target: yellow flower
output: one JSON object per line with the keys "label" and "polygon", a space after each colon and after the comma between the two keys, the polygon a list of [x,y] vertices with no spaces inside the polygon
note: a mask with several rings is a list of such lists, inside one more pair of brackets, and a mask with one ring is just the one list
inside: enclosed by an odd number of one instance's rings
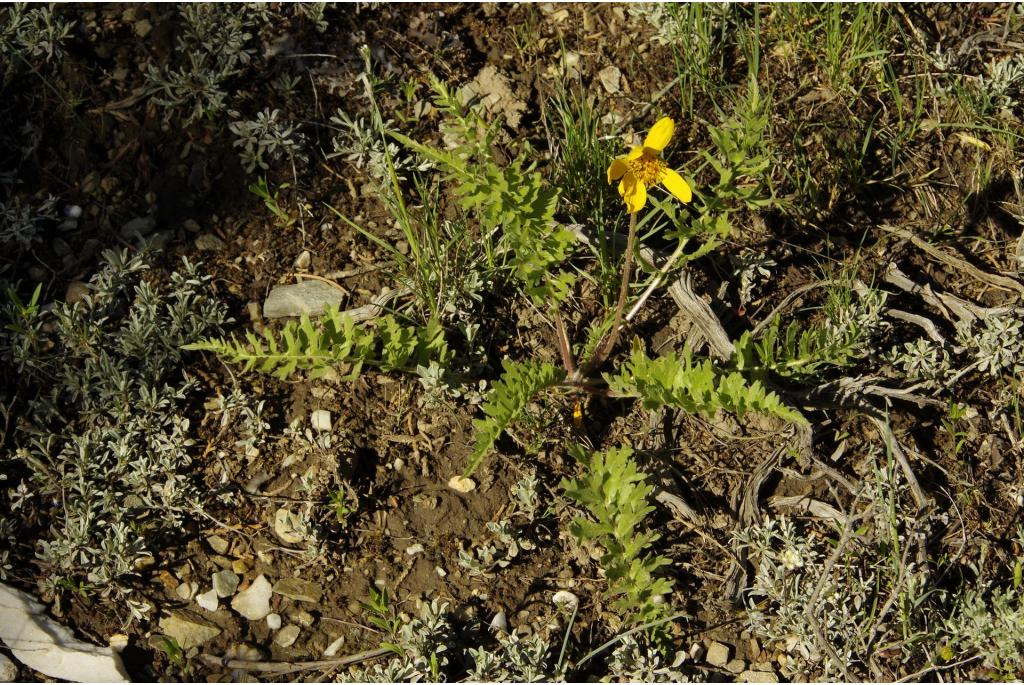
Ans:
{"label": "yellow flower", "polygon": [[692,198],[691,188],[685,180],[675,171],[667,167],[660,154],[670,140],[674,130],[674,122],[670,117],[664,117],[653,126],[648,133],[642,146],[634,147],[626,156],[614,159],[607,170],[608,182],[611,183],[621,178],[618,189],[626,204],[628,213],[638,212],[646,203],[648,187],[660,183],[682,202],[690,202]]}

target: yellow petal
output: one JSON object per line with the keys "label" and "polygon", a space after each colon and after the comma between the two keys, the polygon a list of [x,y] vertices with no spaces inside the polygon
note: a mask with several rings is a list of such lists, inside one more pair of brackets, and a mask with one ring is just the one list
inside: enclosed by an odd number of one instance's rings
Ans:
{"label": "yellow petal", "polygon": [[627,212],[631,214],[639,211],[645,204],[647,195],[644,183],[638,179],[631,173],[627,173],[619,183],[618,190],[626,204],[627,208]]}
{"label": "yellow petal", "polygon": [[632,161],[637,159],[643,155],[644,148],[641,146],[637,146],[632,148],[626,157],[627,160]]}
{"label": "yellow petal", "polygon": [[607,176],[609,184],[623,176],[628,170],[628,166],[624,158],[618,158],[613,160],[607,170]]}
{"label": "yellow petal", "polygon": [[682,202],[687,203],[692,200],[692,192],[688,183],[675,171],[671,169],[664,169],[659,180],[669,192]]}
{"label": "yellow petal", "polygon": [[666,147],[672,136],[674,131],[674,123],[672,119],[668,117],[664,117],[652,126],[645,139],[643,147],[652,149],[660,152]]}

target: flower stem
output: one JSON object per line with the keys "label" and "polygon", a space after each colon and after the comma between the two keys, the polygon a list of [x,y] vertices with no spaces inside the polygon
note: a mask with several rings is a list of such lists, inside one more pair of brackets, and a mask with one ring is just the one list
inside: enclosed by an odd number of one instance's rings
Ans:
{"label": "flower stem", "polygon": [[630,213],[630,221],[620,287],[619,294],[612,326],[603,342],[597,347],[591,360],[580,371],[588,373],[604,362],[618,340],[631,279],[633,253],[635,245],[637,229],[637,213]]}

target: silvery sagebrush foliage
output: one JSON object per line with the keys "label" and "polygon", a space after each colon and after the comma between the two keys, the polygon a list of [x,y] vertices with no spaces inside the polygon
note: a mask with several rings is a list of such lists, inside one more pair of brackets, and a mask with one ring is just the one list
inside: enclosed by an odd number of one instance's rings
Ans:
{"label": "silvery sagebrush foliage", "polygon": [[40,240],[41,224],[46,221],[57,221],[56,198],[48,197],[37,205],[27,203],[15,196],[5,202],[0,202],[0,248],[7,250],[14,250],[23,251],[29,249]]}
{"label": "silvery sagebrush foliage", "polygon": [[[41,583],[46,594],[59,596],[68,587],[122,596],[127,589],[118,581],[140,569],[140,563],[158,549],[160,535],[179,528],[201,505],[201,493],[188,475],[192,454],[188,420],[181,411],[194,382],[181,373],[181,345],[218,330],[226,320],[225,306],[210,296],[210,279],[188,260],[162,284],[155,285],[143,279],[147,267],[145,254],[107,250],[101,270],[89,281],[90,292],[80,303],[57,302],[34,311],[31,324],[7,329],[1,349],[6,363],[13,363],[11,349],[35,356],[32,360],[22,359],[14,390],[24,406],[10,441],[13,458],[27,467],[27,478],[11,485],[18,494],[16,514],[49,523],[34,544],[43,570]],[[28,349],[17,339],[32,338]]]}
{"label": "silvery sagebrush foliage", "polygon": [[678,669],[686,661],[686,653],[681,651],[673,653],[666,659],[666,654],[643,633],[639,633],[625,636],[613,650],[608,664],[609,676],[603,679],[615,682],[693,682],[692,676]]}
{"label": "silvery sagebrush foliage", "polygon": [[396,656],[383,663],[379,663],[365,669],[357,669],[343,676],[340,682],[416,682],[421,681],[438,682],[448,666],[457,642],[456,632],[449,619],[448,604],[433,600],[422,605],[419,617],[410,619],[402,623],[393,637],[393,646]]}
{"label": "silvery sagebrush foliage", "polygon": [[976,328],[964,321],[957,328],[958,341],[978,365],[979,370],[995,377],[1006,371],[1016,373],[1024,369],[1021,357],[1024,352],[1024,340],[1021,335],[1022,322],[1008,315],[992,315],[984,318]]}
{"label": "silvery sagebrush foliage", "polygon": [[0,10],[0,62],[5,82],[21,70],[30,70],[33,65],[41,61],[50,62],[59,60],[65,53],[63,44],[70,34],[75,22],[59,16],[55,13],[52,5],[30,5],[26,3],[13,3]]}
{"label": "silvery sagebrush foliage", "polygon": [[1018,104],[1021,88],[1024,83],[1024,55],[1012,54],[998,60],[994,60],[989,64],[987,77],[981,77],[981,84],[994,106],[1000,111],[1010,113]]}
{"label": "silvery sagebrush foliage", "polygon": [[[858,526],[841,555],[829,564],[834,548],[828,539],[842,534],[843,522],[835,521],[828,537],[816,536],[788,517],[766,517],[762,524],[738,532],[737,541],[748,550],[756,572],[746,595],[747,617],[752,632],[786,653],[781,672],[787,677],[831,679],[843,677],[845,668],[853,675],[865,667],[862,659],[878,644],[891,640],[906,640],[906,659],[921,656],[916,639],[928,634],[928,619],[934,606],[930,599],[941,600],[943,595],[932,586],[928,568],[921,567],[905,551],[929,534],[932,526],[947,523],[942,515],[919,517],[894,459],[873,455],[857,507],[864,515]],[[898,587],[901,591],[894,602],[877,601],[878,588]],[[823,646],[814,631],[817,625],[828,644]],[[869,645],[869,634],[877,638]]]}
{"label": "silvery sagebrush foliage", "polygon": [[290,125],[279,120],[280,110],[266,108],[257,114],[256,119],[232,122],[229,127],[236,137],[234,146],[240,148],[239,154],[246,171],[252,173],[257,167],[266,170],[271,162],[287,158],[293,160],[307,160],[302,150],[305,138],[295,125]]}
{"label": "silvery sagebrush foliage", "polygon": [[206,4],[183,4],[179,10],[180,29],[177,37],[175,54],[189,56],[186,63],[169,63],[159,67],[150,63],[146,76],[155,102],[167,108],[166,116],[169,120],[177,111],[181,111],[187,125],[225,110],[227,105],[228,81],[242,73],[256,55],[256,48],[251,43],[261,27],[272,18],[272,14],[263,4],[247,3],[229,5],[210,3]]}
{"label": "silvery sagebrush foliage", "polygon": [[[491,535],[491,540],[476,547],[470,551],[460,550],[458,556],[459,565],[468,570],[471,576],[487,576],[497,569],[508,567],[522,552],[536,549],[536,544],[530,537],[530,528],[536,516],[539,499],[538,492],[539,481],[532,475],[519,480],[512,488],[512,505],[504,517],[498,521],[487,522],[486,527]],[[516,520],[521,521],[517,526]]]}

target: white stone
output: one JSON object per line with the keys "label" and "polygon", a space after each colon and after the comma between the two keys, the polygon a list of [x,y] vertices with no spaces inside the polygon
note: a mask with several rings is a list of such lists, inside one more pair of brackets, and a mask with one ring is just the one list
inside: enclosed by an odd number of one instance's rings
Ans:
{"label": "white stone", "polygon": [[80,682],[130,682],[119,655],[108,646],[102,647],[79,641],[68,628],[57,623],[47,615],[47,608],[26,593],[0,583],[0,639],[10,650],[15,658],[24,665],[52,678]]}
{"label": "white stone", "polygon": [[578,596],[573,593],[565,590],[561,590],[553,594],[552,601],[557,606],[564,606],[570,609],[576,608],[579,602]]}
{"label": "white stone", "polygon": [[341,636],[331,642],[329,646],[323,651],[323,656],[329,658],[334,657],[338,652],[345,641],[345,637]]}
{"label": "white stone", "polygon": [[269,629],[273,631],[277,630],[281,627],[282,623],[282,619],[280,615],[276,613],[267,614],[266,621]]}
{"label": "white stone", "polygon": [[231,603],[233,609],[246,618],[252,621],[263,620],[270,612],[270,600],[272,593],[272,586],[262,573],[253,582],[247,589],[240,592],[235,596]]}
{"label": "white stone", "polygon": [[208,611],[215,611],[218,609],[219,605],[218,595],[215,589],[210,589],[210,590],[195,597],[196,603],[202,608]]}
{"label": "white stone", "polygon": [[314,410],[311,415],[311,424],[314,430],[321,432],[329,432],[332,428],[332,423],[331,414],[328,410]]}
{"label": "white stone", "polygon": [[414,556],[423,552],[424,551],[424,547],[421,543],[417,543],[410,546],[405,549],[405,553],[410,556]]}
{"label": "white stone", "polygon": [[448,487],[462,493],[467,493],[475,489],[476,483],[470,478],[457,475],[448,480]]}

